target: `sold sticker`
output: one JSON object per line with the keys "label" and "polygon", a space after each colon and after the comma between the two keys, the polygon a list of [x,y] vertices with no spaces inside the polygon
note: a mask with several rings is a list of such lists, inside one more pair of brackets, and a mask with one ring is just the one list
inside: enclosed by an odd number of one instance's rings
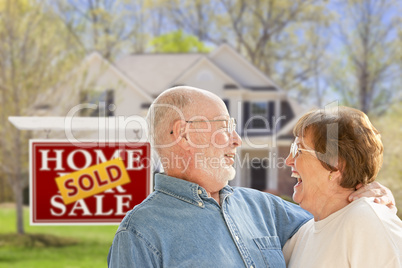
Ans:
{"label": "sold sticker", "polygon": [[55,179],[59,190],[63,199],[63,202],[67,205],[81,199],[89,197],[120,185],[126,184],[130,182],[130,179],[124,165],[123,161],[118,158],[75,172],[69,174]]}

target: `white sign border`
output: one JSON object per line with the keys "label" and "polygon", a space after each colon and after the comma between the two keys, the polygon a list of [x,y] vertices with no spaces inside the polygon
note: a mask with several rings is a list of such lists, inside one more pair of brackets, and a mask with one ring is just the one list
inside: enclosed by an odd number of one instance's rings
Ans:
{"label": "white sign border", "polygon": [[[80,223],[76,221],[69,223],[64,220],[60,220],[63,222],[41,223],[33,222],[34,218],[33,211],[33,166],[33,150],[32,146],[34,142],[47,142],[56,143],[60,142],[64,143],[69,142],[67,139],[30,139],[29,142],[29,198],[30,202],[29,207],[29,222],[30,226],[116,226],[120,224],[120,222],[84,222]],[[151,173],[150,168],[147,168],[147,172],[148,188],[147,190],[150,195],[153,189],[153,180],[149,177],[151,177]],[[79,143],[105,143],[103,144],[112,143],[120,143],[116,140],[114,141],[94,140],[83,140]],[[149,142],[138,142],[144,144],[148,144],[148,156],[151,157],[151,147]],[[122,143],[128,143],[127,141]]]}

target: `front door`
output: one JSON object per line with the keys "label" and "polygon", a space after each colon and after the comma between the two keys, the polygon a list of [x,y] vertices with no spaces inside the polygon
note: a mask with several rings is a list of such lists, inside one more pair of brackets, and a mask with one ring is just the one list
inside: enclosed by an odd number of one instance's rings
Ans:
{"label": "front door", "polygon": [[251,166],[251,188],[259,190],[263,190],[262,191],[267,189],[267,160],[265,159],[259,162],[255,163],[254,161],[252,165]]}

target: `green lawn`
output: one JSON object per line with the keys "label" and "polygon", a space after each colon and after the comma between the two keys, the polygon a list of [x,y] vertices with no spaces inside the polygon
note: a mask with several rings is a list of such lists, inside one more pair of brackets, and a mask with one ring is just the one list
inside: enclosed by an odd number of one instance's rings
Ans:
{"label": "green lawn", "polygon": [[[108,251],[113,239],[117,226],[29,226],[29,213],[26,207],[24,215],[25,230],[27,234],[44,234],[51,238],[61,238],[56,241],[66,242],[67,246],[43,246],[43,244],[30,244],[23,246],[10,245],[5,239],[6,235],[16,233],[15,214],[15,209],[0,206],[0,268],[10,267],[14,268],[33,268],[37,267],[44,268],[63,267],[68,268],[83,267],[107,267],[106,259]],[[12,239],[18,239],[18,237]]]}

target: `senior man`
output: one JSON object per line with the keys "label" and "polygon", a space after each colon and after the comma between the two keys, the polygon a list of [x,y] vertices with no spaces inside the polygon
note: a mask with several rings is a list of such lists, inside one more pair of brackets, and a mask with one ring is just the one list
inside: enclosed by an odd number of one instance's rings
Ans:
{"label": "senior man", "polygon": [[281,267],[285,267],[282,248],[289,238],[305,223],[312,218],[310,214],[299,207],[272,195],[251,189],[238,187],[232,189],[227,182],[235,177],[235,170],[233,166],[237,148],[243,142],[235,130],[235,121],[229,116],[226,106],[220,98],[208,91],[187,87],[175,87],[164,92],[152,103],[148,116],[150,129],[151,144],[157,151],[165,173],[155,175],[155,191],[126,215],[118,229],[108,255],[108,267]]}

